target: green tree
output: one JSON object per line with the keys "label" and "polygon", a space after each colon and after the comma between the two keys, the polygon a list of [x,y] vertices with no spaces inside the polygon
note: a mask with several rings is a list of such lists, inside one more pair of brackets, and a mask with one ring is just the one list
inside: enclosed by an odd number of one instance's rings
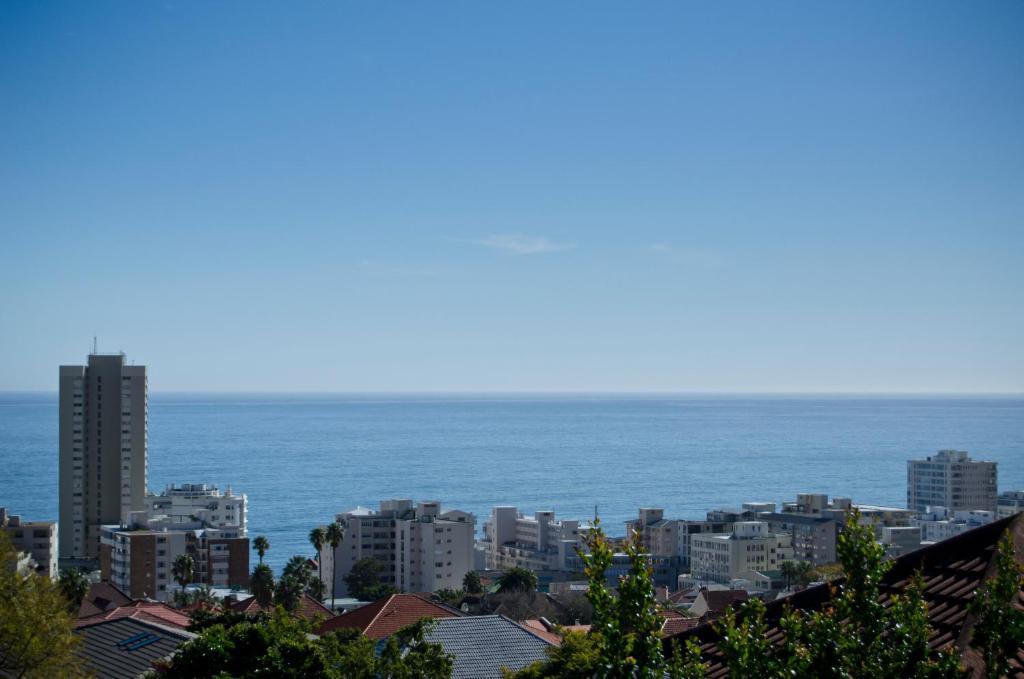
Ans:
{"label": "green tree", "polygon": [[326,531],[323,527],[317,526],[310,531],[308,538],[310,543],[316,551],[317,555],[317,571],[318,577],[322,578],[323,571],[322,566],[322,551],[327,540]]}
{"label": "green tree", "polygon": [[1024,568],[1016,557],[1013,542],[1008,532],[1000,542],[996,559],[996,574],[979,588],[969,606],[969,610],[976,618],[971,637],[971,644],[979,650],[985,663],[985,679],[1010,676],[1010,659],[1015,657],[1024,645],[1024,610],[1014,607],[1024,586]]}
{"label": "green tree", "polygon": [[470,570],[465,575],[463,579],[463,589],[470,594],[478,594],[483,592],[482,582],[479,573],[474,570]]}
{"label": "green tree", "polygon": [[460,604],[466,593],[464,590],[459,590],[446,588],[436,591],[434,594],[439,600],[450,606],[457,606]]}
{"label": "green tree", "polygon": [[194,575],[195,562],[192,556],[187,554],[180,554],[174,561],[172,565],[172,576],[182,590],[193,581]]}
{"label": "green tree", "polygon": [[847,679],[851,677],[875,677],[883,679],[960,677],[962,673],[955,653],[935,653],[928,647],[929,627],[920,579],[914,578],[902,594],[891,595],[887,606],[882,603],[880,585],[891,563],[885,560],[884,548],[876,542],[872,526],[861,524],[858,511],[848,514],[845,527],[837,542],[837,551],[845,576],[828,608],[809,614],[788,610],[780,621],[783,637],[782,644],[768,643],[764,604],[755,599],[745,603],[738,613],[730,610],[718,624],[719,646],[725,656],[732,677],[758,676],[766,679],[787,677]]}
{"label": "green tree", "polygon": [[181,646],[171,659],[160,664],[157,670],[159,677],[179,679],[279,677],[285,679],[444,679],[450,676],[453,664],[440,645],[425,642],[426,624],[419,624],[400,630],[388,640],[378,655],[375,651],[375,643],[354,630],[345,630],[313,638],[311,623],[279,611],[268,617],[246,621],[235,621],[229,626],[214,624],[202,630],[197,638]]}
{"label": "green tree", "polygon": [[89,591],[90,583],[85,574],[79,568],[65,568],[60,571],[58,578],[58,582],[62,595],[68,600],[69,610],[72,614],[77,614],[83,600]]}
{"label": "green tree", "polygon": [[519,567],[513,567],[504,573],[500,578],[498,584],[498,593],[535,591],[537,588],[538,580],[536,574],[531,570]]}
{"label": "green tree", "polygon": [[518,679],[534,679],[552,677],[623,679],[629,678],[660,679],[666,675],[674,679],[696,679],[704,675],[706,668],[701,662],[699,649],[692,640],[683,646],[674,645],[672,657],[665,661],[660,631],[661,620],[654,596],[653,572],[643,548],[641,536],[635,531],[627,540],[625,550],[630,562],[630,571],[619,579],[617,598],[606,586],[606,574],[615,553],[596,518],[594,528],[588,533],[586,541],[587,551],[580,553],[589,583],[587,596],[593,608],[593,619],[590,634],[567,633],[561,647],[549,651],[547,660],[506,675]]}
{"label": "green tree", "polygon": [[269,540],[264,536],[261,535],[254,538],[252,545],[255,551],[257,552],[260,564],[262,564],[264,557],[270,546]]}
{"label": "green tree", "polygon": [[270,607],[273,601],[273,597],[275,588],[275,582],[273,572],[269,565],[260,563],[255,567],[250,578],[250,590],[255,597],[260,606],[265,609]]}
{"label": "green tree", "polygon": [[69,610],[69,600],[63,596],[60,585],[34,572],[23,575],[17,572],[18,555],[5,533],[0,532],[0,675],[28,679],[46,679],[50,677],[82,677],[86,675],[76,654],[79,640],[72,630],[73,617]]}
{"label": "green tree", "polygon": [[380,577],[384,569],[383,565],[374,558],[365,558],[355,563],[344,579],[350,595],[360,600],[371,601],[390,595],[396,591],[393,587],[381,582]]}
{"label": "green tree", "polygon": [[[337,565],[337,550],[344,538],[344,527],[336,521],[328,526],[326,530],[326,539],[332,550],[332,566],[336,571]],[[331,598],[336,600],[336,579],[332,571],[331,578]]]}

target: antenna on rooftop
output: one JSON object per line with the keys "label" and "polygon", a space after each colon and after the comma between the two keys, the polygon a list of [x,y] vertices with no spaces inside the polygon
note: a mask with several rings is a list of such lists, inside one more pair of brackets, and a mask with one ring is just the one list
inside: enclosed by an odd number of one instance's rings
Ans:
{"label": "antenna on rooftop", "polygon": [[93,341],[93,348],[92,353],[95,354],[97,353],[97,338],[98,337],[94,336]]}

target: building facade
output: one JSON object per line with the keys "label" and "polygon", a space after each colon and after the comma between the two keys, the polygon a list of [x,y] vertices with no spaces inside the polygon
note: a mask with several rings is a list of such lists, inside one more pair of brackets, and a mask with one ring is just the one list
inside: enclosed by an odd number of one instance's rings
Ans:
{"label": "building facade", "polygon": [[442,511],[440,502],[415,502],[408,499],[383,500],[378,510],[360,508],[337,515],[336,519],[344,528],[344,540],[335,553],[329,546],[323,550],[324,573],[321,578],[330,592],[333,578],[338,597],[349,595],[344,579],[356,562],[371,557],[382,565],[381,581],[405,592],[433,592],[442,589],[460,589],[466,573],[473,569],[475,518],[472,514],[456,510]]}
{"label": "building facade", "polygon": [[584,539],[577,520],[557,520],[553,511],[536,511],[532,517],[522,515],[515,506],[497,506],[492,508],[491,517],[483,526],[484,539],[482,543],[486,554],[486,568],[494,570],[504,570],[516,567],[537,571],[569,571],[569,562]]}
{"label": "building facade", "polygon": [[997,502],[997,514],[998,518],[1004,518],[1015,514],[1024,510],[1024,491],[1007,491],[998,495]]}
{"label": "building facade", "polygon": [[941,506],[953,511],[978,509],[995,512],[997,507],[997,462],[977,461],[970,458],[966,451],[943,450],[923,460],[908,460],[907,493],[907,507],[917,512],[925,512],[928,506]]}
{"label": "building facade", "polygon": [[167,602],[179,588],[172,575],[174,561],[183,554],[190,555],[194,561],[194,574],[192,582],[217,587],[247,589],[249,584],[249,538],[239,535],[237,529],[224,528],[170,529],[157,530],[118,526],[104,526],[101,535],[100,567],[102,580],[109,581],[132,598],[151,598]]}
{"label": "building facade", "polygon": [[996,521],[996,513],[983,510],[958,511],[952,512],[944,507],[929,507],[927,512],[920,515],[913,520],[913,524],[921,530],[921,541],[931,543],[943,541],[970,529]]}
{"label": "building facade", "polygon": [[779,570],[782,561],[793,560],[791,535],[770,532],[768,523],[763,521],[742,521],[734,523],[731,533],[723,534],[705,534],[693,536],[691,542],[691,576],[696,580],[720,583],[728,583],[733,580],[745,578],[745,574]]}
{"label": "building facade", "polygon": [[25,554],[29,560],[19,558],[18,571],[29,569],[55,580],[57,576],[57,526],[56,522],[38,521],[23,521],[19,515],[10,515],[5,507],[0,507],[0,530],[7,535],[16,551]]}
{"label": "building facade", "polygon": [[[688,571],[691,566],[691,536],[712,533],[720,534],[731,531],[734,520],[705,520],[665,519],[662,508],[640,508],[637,519],[626,522],[627,536],[632,531],[639,532],[646,552],[653,556],[673,558],[675,566],[681,571]],[[773,509],[775,504],[768,505]]]}
{"label": "building facade", "polygon": [[124,354],[93,354],[88,357],[87,365],[59,366],[59,519],[61,527],[59,541],[60,559],[94,561],[99,557],[101,526],[125,522],[128,512],[143,510],[147,479],[147,382],[146,367],[127,365]]}
{"label": "building facade", "polygon": [[205,527],[235,527],[243,537],[247,532],[247,495],[234,494],[230,486],[222,493],[217,486],[208,484],[184,484],[180,485],[169,485],[159,494],[145,495],[145,511],[152,517],[165,517],[171,524],[189,524],[199,522]]}

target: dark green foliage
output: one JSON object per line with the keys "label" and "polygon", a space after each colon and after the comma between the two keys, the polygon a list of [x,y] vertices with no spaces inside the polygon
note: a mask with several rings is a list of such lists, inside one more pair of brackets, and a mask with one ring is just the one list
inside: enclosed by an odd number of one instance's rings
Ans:
{"label": "dark green foliage", "polygon": [[172,567],[172,576],[178,584],[180,588],[184,589],[184,587],[193,581],[194,574],[195,562],[192,556],[187,554],[180,554],[174,561]]}
{"label": "dark green foliage", "polygon": [[242,623],[263,623],[269,620],[270,615],[263,612],[251,614],[228,610],[222,611],[215,611],[199,609],[190,613],[190,623],[187,629],[192,632],[200,632],[208,628],[218,625],[229,628]]}
{"label": "dark green foliage", "polygon": [[498,593],[536,591],[538,581],[536,574],[532,571],[524,568],[514,567],[505,572],[499,580],[498,589]]}
{"label": "dark green foliage", "polygon": [[242,679],[265,677],[324,679],[443,679],[451,675],[452,660],[441,647],[424,641],[425,624],[418,624],[401,630],[390,638],[378,657],[373,641],[352,630],[344,630],[318,638],[311,637],[312,626],[279,610],[271,616],[238,622],[231,619],[231,626],[215,623],[203,629],[199,637],[181,647],[171,660],[157,668],[158,676],[174,679],[193,679],[231,677]]}
{"label": "dark green foliage", "polygon": [[815,573],[813,565],[807,562],[799,561],[786,561],[781,564],[780,569],[782,574],[787,588],[797,585],[801,587],[805,587],[813,581]]}
{"label": "dark green foliage", "polygon": [[270,547],[270,543],[266,537],[261,535],[254,538],[252,543],[253,549],[257,552],[260,564],[262,564],[264,556]]}
{"label": "dark green foliage", "polygon": [[90,584],[88,579],[84,573],[79,569],[75,568],[65,568],[60,571],[58,578],[58,584],[61,592],[68,601],[68,608],[71,613],[77,613],[80,607],[82,602],[89,590]]}
{"label": "dark green foliage", "polygon": [[766,640],[765,604],[756,599],[746,602],[738,613],[730,610],[718,624],[719,646],[727,658],[731,676],[737,678],[755,676],[767,679],[784,677],[845,679],[863,677],[886,679],[960,677],[962,673],[956,655],[931,651],[928,646],[929,630],[926,607],[921,595],[922,584],[915,579],[903,594],[893,596],[887,609],[880,599],[880,584],[891,563],[885,560],[884,549],[876,542],[872,527],[860,523],[858,512],[852,511],[836,546],[845,576],[830,607],[812,614],[788,611],[779,624],[785,636],[782,645],[774,646]]}
{"label": "dark green foliage", "polygon": [[[337,562],[337,550],[344,538],[344,528],[339,522],[333,522],[325,529],[325,537],[332,550],[332,565],[336,566]],[[332,572],[331,579],[331,598],[336,599],[336,579]]]}
{"label": "dark green foliage", "polygon": [[344,577],[350,596],[365,601],[370,601],[378,599],[396,592],[393,587],[379,580],[384,567],[380,562],[372,558],[365,558],[355,563],[349,573]]}
{"label": "dark green foliage", "polygon": [[471,570],[466,573],[463,580],[463,589],[467,592],[473,594],[478,594],[483,592],[482,582],[479,574],[476,570]]}
{"label": "dark green foliage", "polygon": [[466,593],[462,590],[448,589],[441,589],[434,593],[435,597],[444,603],[451,606],[457,606],[460,604]]}
{"label": "dark green foliage", "polygon": [[269,565],[261,563],[256,566],[250,578],[250,590],[262,608],[268,608],[273,602],[273,598],[275,587],[275,583],[272,570]]}
{"label": "dark green foliage", "polygon": [[985,678],[990,679],[1008,675],[1010,670],[1009,661],[1024,645],[1024,612],[1014,607],[1024,583],[1024,567],[1017,561],[1011,537],[1008,533],[1000,542],[996,560],[996,572],[993,578],[980,587],[968,610],[977,618],[972,633],[971,644],[981,652],[985,665]]}

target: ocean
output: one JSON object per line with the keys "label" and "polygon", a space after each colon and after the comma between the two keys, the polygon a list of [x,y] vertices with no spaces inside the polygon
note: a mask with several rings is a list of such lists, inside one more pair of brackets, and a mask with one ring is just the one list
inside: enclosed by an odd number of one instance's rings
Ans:
{"label": "ocean", "polygon": [[[523,511],[554,510],[557,517],[589,519],[596,510],[611,534],[624,534],[623,522],[643,506],[662,506],[669,517],[702,518],[706,510],[754,501],[790,501],[799,492],[820,492],[851,497],[858,503],[905,506],[906,460],[947,448],[967,450],[976,458],[999,461],[999,490],[1024,489],[1024,397],[961,397],[613,395],[396,395],[184,394],[153,393],[149,400],[149,477],[151,491],[172,483],[213,483],[248,494],[250,536],[265,534],[271,543],[267,561],[277,569],[293,554],[313,554],[306,537],[310,529],[357,505],[375,507],[381,498],[439,499],[446,506],[475,512],[480,527],[494,504],[515,504]],[[0,393],[0,505],[31,519],[57,519],[57,395]]]}

